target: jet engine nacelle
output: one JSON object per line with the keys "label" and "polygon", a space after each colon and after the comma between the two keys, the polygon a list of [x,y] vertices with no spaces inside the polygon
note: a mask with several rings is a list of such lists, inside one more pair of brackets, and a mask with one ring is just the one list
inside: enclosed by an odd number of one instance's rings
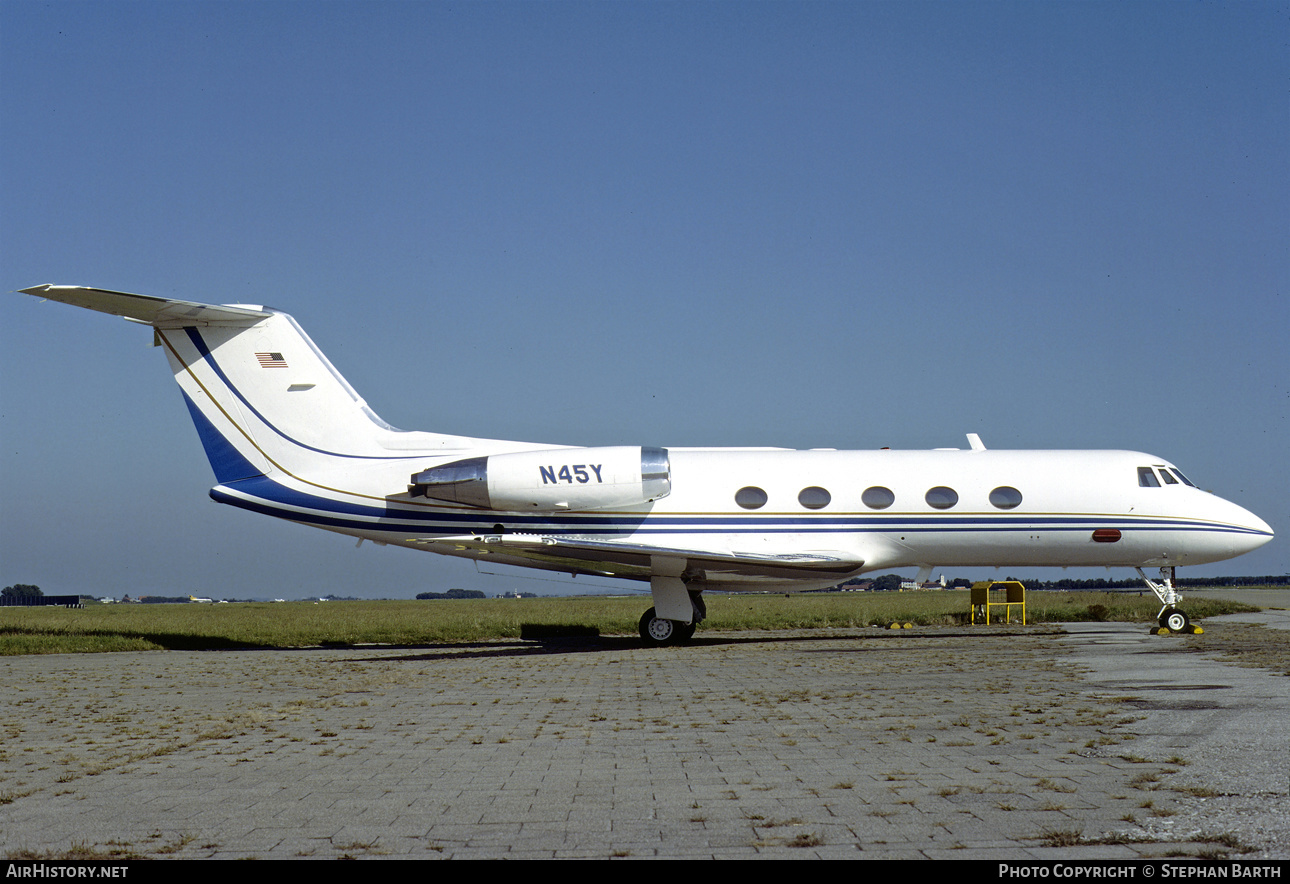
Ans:
{"label": "jet engine nacelle", "polygon": [[534,512],[576,511],[631,507],[667,496],[671,491],[670,464],[667,449],[654,447],[618,446],[610,447],[549,449],[469,458],[429,468],[411,476],[410,495],[501,511]]}

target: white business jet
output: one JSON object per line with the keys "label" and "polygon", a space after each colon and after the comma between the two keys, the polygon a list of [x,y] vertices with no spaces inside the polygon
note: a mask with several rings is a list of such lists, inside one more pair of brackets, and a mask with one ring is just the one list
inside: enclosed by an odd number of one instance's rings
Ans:
{"label": "white business jet", "polygon": [[[289,314],[261,306],[219,306],[80,287],[41,285],[23,293],[124,317],[151,326],[172,367],[216,477],[210,496],[217,502],[373,541],[514,566],[649,581],[654,605],[640,620],[640,635],[649,645],[685,642],[705,615],[704,591],[787,591],[829,587],[871,570],[919,567],[922,580],[936,567],[1115,566],[1134,567],[1161,601],[1160,624],[1176,632],[1189,627],[1173,582],[1175,567],[1230,559],[1268,543],[1274,532],[1255,514],[1194,486],[1175,466],[1153,455],[1124,451],[988,451],[974,433],[968,450],[857,451],[621,446],[591,448],[494,440],[394,429],[371,411]],[[1146,567],[1159,567],[1159,580],[1146,577]]]}

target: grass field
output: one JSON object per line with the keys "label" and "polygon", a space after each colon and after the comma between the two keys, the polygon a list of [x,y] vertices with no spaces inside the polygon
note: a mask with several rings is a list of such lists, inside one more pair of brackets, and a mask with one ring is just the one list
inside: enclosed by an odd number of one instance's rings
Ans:
{"label": "grass field", "polygon": [[[420,645],[502,639],[579,629],[604,635],[636,635],[637,620],[650,603],[647,594],[625,597],[591,597],[410,601],[355,601],[209,604],[95,605],[79,610],[56,608],[0,608],[0,655],[155,650],[212,650],[238,648],[283,648],[365,644]],[[951,592],[723,595],[707,596],[708,617],[698,631],[763,630],[887,626],[895,622],[927,627],[968,623],[968,592]],[[1029,624],[1096,620],[1153,623],[1160,607],[1153,596],[1123,593],[1031,591],[1026,598]],[[1208,616],[1258,610],[1255,606],[1219,600],[1188,599],[1187,610],[1194,623]]]}

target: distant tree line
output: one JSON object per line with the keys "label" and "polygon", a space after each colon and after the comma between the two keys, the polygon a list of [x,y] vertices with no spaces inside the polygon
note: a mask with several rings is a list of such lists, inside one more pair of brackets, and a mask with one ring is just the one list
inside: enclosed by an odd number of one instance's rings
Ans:
{"label": "distant tree line", "polygon": [[439,599],[482,599],[486,597],[484,592],[477,590],[469,590],[454,588],[442,593],[430,592],[425,592],[417,594],[416,599],[423,600],[428,599],[432,600]]}

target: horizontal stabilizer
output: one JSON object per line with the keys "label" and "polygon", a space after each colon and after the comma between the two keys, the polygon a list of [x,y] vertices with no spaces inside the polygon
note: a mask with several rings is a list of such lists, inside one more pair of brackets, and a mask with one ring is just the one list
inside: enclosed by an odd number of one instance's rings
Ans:
{"label": "horizontal stabilizer", "polygon": [[247,326],[273,315],[258,309],[243,307],[221,306],[75,286],[41,285],[19,290],[23,293],[118,316],[160,328],[204,327],[226,325]]}
{"label": "horizontal stabilizer", "polygon": [[575,571],[639,579],[650,576],[655,558],[683,560],[689,569],[706,571],[710,576],[734,575],[782,580],[798,580],[851,574],[863,566],[863,560],[841,554],[818,553],[774,555],[663,547],[636,543],[595,541],[536,535],[499,535],[438,538],[427,545],[441,545],[459,550],[470,549],[488,553],[497,562],[512,558]]}

